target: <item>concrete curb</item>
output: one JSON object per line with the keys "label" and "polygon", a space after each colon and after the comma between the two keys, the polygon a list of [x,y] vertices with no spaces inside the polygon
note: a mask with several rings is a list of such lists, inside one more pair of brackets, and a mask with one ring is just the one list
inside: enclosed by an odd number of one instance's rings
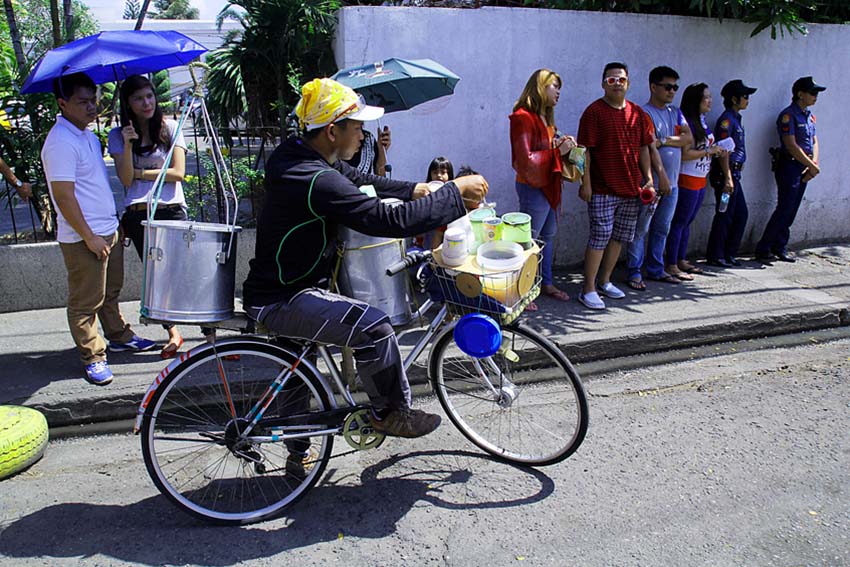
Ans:
{"label": "concrete curb", "polygon": [[647,353],[647,345],[655,345],[651,350],[655,352],[689,348],[713,344],[738,341],[846,326],[850,325],[850,309],[846,308],[824,307],[802,312],[751,318],[736,321],[732,323],[717,323],[687,328],[676,329],[671,340],[671,331],[665,330],[605,339],[606,350],[600,354],[598,341],[558,341],[558,345],[573,363],[583,363],[643,354]]}
{"label": "concrete curb", "polygon": [[[655,345],[652,349],[654,353],[722,343],[840,327],[850,326],[850,308],[814,308],[807,311],[783,315],[776,315],[739,320],[733,323],[718,323],[675,330],[675,338],[671,341],[669,331],[654,331],[643,333],[636,333],[612,339],[605,339],[606,350],[600,351],[600,340],[587,340],[569,341],[567,336],[555,342],[572,362],[577,364],[637,355],[647,354],[647,345]],[[26,404],[43,412],[51,428],[75,426],[92,423],[134,419],[144,391],[133,391],[126,388],[120,391],[97,389],[86,390],[89,396],[58,399],[54,401]],[[424,384],[427,378],[425,365],[421,363],[411,368],[409,375],[412,384]]]}

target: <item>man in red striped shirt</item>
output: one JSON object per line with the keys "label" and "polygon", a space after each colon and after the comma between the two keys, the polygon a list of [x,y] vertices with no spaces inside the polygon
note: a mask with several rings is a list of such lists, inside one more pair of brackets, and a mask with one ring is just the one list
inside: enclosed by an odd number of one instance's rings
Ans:
{"label": "man in red striped shirt", "polygon": [[625,99],[629,84],[627,65],[616,62],[605,65],[602,83],[604,96],[591,104],[581,116],[578,134],[578,144],[587,148],[585,172],[579,192],[580,198],[588,203],[590,226],[590,237],[586,251],[584,269],[584,287],[577,300],[590,309],[604,309],[605,305],[599,294],[616,299],[624,297],[624,293],[611,283],[611,276],[623,244],[633,240],[640,204],[639,195],[642,188],[653,188],[650,146],[654,141],[654,126],[650,117],[640,106]]}

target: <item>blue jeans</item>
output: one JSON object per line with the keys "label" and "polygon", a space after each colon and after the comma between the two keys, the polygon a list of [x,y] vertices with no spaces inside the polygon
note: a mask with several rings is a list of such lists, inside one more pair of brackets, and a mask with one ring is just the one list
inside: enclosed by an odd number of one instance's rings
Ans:
{"label": "blue jeans", "polygon": [[666,246],[666,265],[673,265],[685,260],[688,246],[691,224],[695,219],[702,204],[706,189],[693,190],[687,189],[679,191],[678,199],[675,213],[672,220]]}
{"label": "blue jeans", "polygon": [[552,266],[554,254],[554,240],[557,230],[557,213],[550,205],[544,194],[541,190],[522,183],[516,182],[516,189],[519,201],[520,211],[531,215],[531,222],[532,234],[544,242],[543,256],[541,270],[543,286],[553,284],[552,271]]}
{"label": "blue jeans", "polygon": [[[670,194],[661,198],[657,206],[642,205],[634,238],[627,248],[627,266],[629,279],[638,279],[641,273],[641,269],[645,262],[648,278],[661,278],[664,273],[664,256],[666,240],[675,211],[678,198],[678,187],[673,187]],[[645,249],[648,245],[648,255]]]}

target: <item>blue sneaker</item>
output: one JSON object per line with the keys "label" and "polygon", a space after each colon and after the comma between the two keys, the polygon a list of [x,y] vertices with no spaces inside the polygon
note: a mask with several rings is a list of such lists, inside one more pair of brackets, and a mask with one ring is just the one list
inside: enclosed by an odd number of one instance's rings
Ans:
{"label": "blue sneaker", "polygon": [[95,362],[85,366],[86,375],[85,379],[92,384],[102,386],[106,385],[112,382],[113,378],[113,374],[110,369],[106,360]]}
{"label": "blue sneaker", "polygon": [[149,350],[155,347],[156,343],[153,341],[134,335],[130,341],[123,343],[110,341],[108,346],[109,350],[114,352],[129,351],[133,351],[140,352]]}

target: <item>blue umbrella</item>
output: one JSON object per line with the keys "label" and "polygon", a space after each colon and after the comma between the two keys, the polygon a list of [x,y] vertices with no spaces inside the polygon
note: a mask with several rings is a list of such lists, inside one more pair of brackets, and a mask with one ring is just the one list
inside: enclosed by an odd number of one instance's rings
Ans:
{"label": "blue umbrella", "polygon": [[97,84],[122,80],[131,75],[148,73],[187,64],[207,51],[205,47],[177,31],[140,31],[127,30],[103,32],[77,40],[47,52],[36,65],[25,82],[21,93],[48,92],[52,90],[54,78],[83,71]]}
{"label": "blue umbrella", "polygon": [[429,59],[408,60],[393,58],[363,66],[340,70],[331,78],[351,88],[363,96],[367,104],[383,107],[387,113],[409,109],[421,103],[452,94],[456,85],[460,78],[443,66]]}

